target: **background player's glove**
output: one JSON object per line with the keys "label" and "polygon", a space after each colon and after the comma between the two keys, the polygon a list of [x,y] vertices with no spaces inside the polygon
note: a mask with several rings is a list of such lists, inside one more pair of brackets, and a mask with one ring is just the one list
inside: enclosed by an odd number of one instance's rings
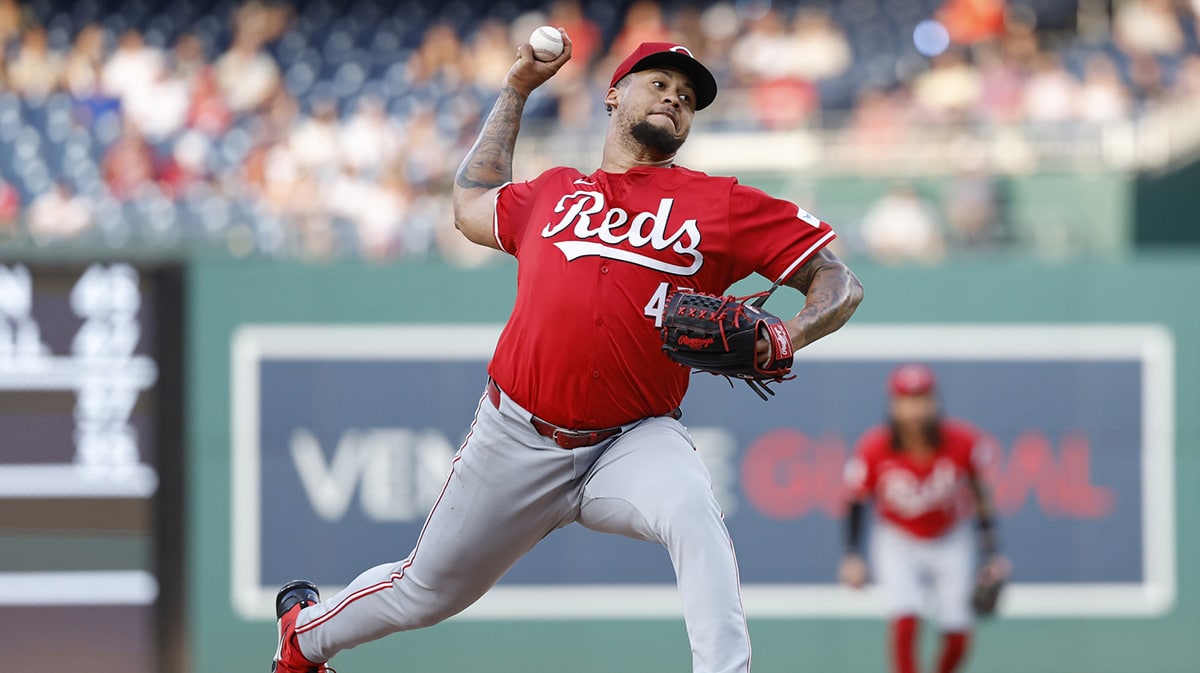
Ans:
{"label": "background player's glove", "polygon": [[980,617],[989,617],[994,615],[1001,595],[1009,574],[1009,565],[1006,559],[995,557],[981,568],[972,592],[971,602],[974,613]]}
{"label": "background player's glove", "polygon": [[[765,385],[770,381],[783,381],[788,377],[793,360],[793,350],[788,331],[780,318],[760,308],[768,293],[743,298],[677,291],[667,297],[661,331],[663,350],[672,360],[695,369],[718,375],[743,379],[764,400],[775,393]],[[756,350],[760,333],[770,345],[769,355],[760,363]],[[744,303],[751,297],[763,297],[755,304]]]}

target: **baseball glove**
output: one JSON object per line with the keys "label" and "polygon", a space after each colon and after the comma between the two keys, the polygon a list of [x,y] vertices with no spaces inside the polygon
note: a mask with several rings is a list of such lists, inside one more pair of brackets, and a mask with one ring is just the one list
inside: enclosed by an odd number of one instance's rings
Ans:
{"label": "baseball glove", "polygon": [[1005,584],[1004,580],[980,577],[973,589],[971,602],[973,611],[978,617],[989,617],[994,616],[1000,596]]}
{"label": "baseball glove", "polygon": [[[729,295],[721,296],[703,293],[677,291],[667,296],[661,330],[664,352],[675,362],[716,375],[742,379],[764,400],[775,394],[766,384],[772,381],[778,382],[788,379],[793,360],[793,348],[786,328],[781,319],[760,307],[769,292],[740,298]],[[756,355],[756,345],[760,333],[770,344],[770,355],[767,362],[760,364]],[[762,297],[756,304],[747,304],[746,300]]]}

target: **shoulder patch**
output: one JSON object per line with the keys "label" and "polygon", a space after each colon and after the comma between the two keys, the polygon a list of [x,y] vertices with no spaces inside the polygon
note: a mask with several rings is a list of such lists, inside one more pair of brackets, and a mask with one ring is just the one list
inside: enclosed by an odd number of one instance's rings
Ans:
{"label": "shoulder patch", "polygon": [[821,224],[821,221],[802,207],[797,206],[798,213],[797,214],[798,219],[803,221],[815,228],[819,228]]}

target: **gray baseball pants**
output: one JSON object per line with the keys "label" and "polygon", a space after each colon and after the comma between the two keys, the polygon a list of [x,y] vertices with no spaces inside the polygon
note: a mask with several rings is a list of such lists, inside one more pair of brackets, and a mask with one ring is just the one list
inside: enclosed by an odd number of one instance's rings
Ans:
{"label": "gray baseball pants", "polygon": [[484,394],[469,436],[454,460],[451,473],[408,559],[368,569],[334,597],[302,610],[295,624],[301,650],[311,661],[325,662],[341,651],[395,632],[428,627],[461,612],[487,592],[516,561],[552,531],[576,521],[593,530],[657,542],[667,549],[674,567],[693,656],[693,673],[747,673],[750,668],[750,646],[733,546],[712,491],[710,477],[683,425],[671,417],[651,417],[625,426],[622,434],[593,446],[567,450],[534,431],[530,414],[501,392],[498,408]]}

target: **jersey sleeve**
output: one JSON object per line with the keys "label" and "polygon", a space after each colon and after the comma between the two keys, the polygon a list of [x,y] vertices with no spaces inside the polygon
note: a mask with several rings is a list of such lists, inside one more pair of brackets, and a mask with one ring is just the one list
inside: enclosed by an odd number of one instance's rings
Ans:
{"label": "jersey sleeve", "polygon": [[517,256],[521,240],[530,225],[538,194],[545,185],[562,168],[556,168],[544,172],[533,180],[520,182],[510,182],[500,187],[497,193],[494,211],[493,232],[500,249],[511,255]]}
{"label": "jersey sleeve", "polygon": [[529,221],[535,193],[534,180],[525,182],[510,182],[500,187],[497,193],[493,219],[493,234],[501,250],[516,257],[520,237]]}
{"label": "jersey sleeve", "polygon": [[985,479],[996,470],[1001,450],[997,440],[989,435],[977,432],[972,435],[972,441],[969,451],[968,470],[971,475],[981,477]]}
{"label": "jersey sleeve", "polygon": [[850,500],[865,500],[870,498],[875,488],[877,476],[876,461],[872,459],[872,440],[874,432],[860,441],[854,453],[845,465],[843,472],[843,481],[847,496]]}
{"label": "jersey sleeve", "polygon": [[738,276],[743,277],[752,272],[757,272],[772,281],[788,278],[817,252],[837,236],[829,225],[794,203],[773,197],[758,189],[734,183],[730,197],[730,227]]}
{"label": "jersey sleeve", "polygon": [[991,469],[998,456],[999,449],[994,439],[970,424],[952,419],[945,422],[942,430],[950,434],[953,442],[958,446],[962,456],[961,461],[964,471],[971,477],[986,476]]}

